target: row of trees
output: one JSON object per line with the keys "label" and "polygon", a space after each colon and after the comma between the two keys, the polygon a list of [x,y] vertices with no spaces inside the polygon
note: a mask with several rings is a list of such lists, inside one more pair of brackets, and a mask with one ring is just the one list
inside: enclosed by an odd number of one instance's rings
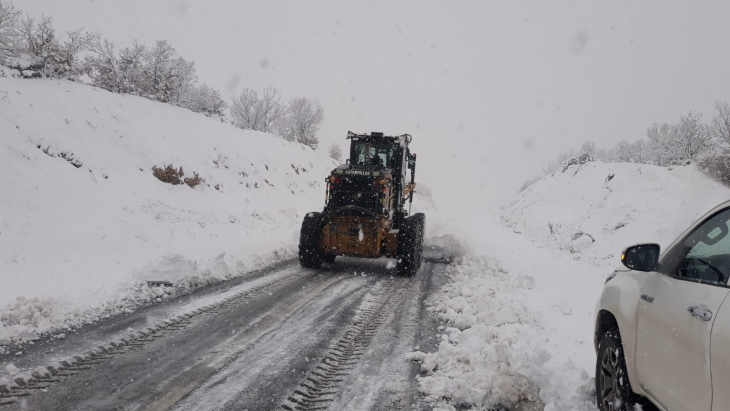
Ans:
{"label": "row of trees", "polygon": [[30,17],[23,18],[20,10],[16,9],[12,3],[0,0],[0,64],[17,67],[23,70],[25,75],[33,75],[49,77],[56,77],[64,75],[74,67],[75,57],[88,41],[87,37],[80,30],[67,33],[68,40],[62,43],[57,37],[50,19],[44,18],[39,25]]}
{"label": "row of trees", "polygon": [[[195,63],[179,56],[172,44],[164,40],[159,40],[149,47],[136,41],[126,47],[119,47],[98,33],[90,33],[79,30],[67,32],[64,40],[57,34],[50,17],[43,17],[38,21],[29,17],[23,17],[20,11],[8,0],[0,0],[0,64],[17,70],[22,77],[64,78],[75,80],[86,76],[92,85],[115,93],[132,94],[190,109],[208,115],[223,115],[227,105],[218,90],[198,81]],[[259,96],[255,90],[246,89],[231,101],[230,111],[234,124],[240,128],[275,133],[290,141],[298,142],[316,149],[319,143],[317,134],[324,117],[324,109],[315,101],[304,98],[294,98],[284,105],[277,89],[269,87]]]}
{"label": "row of trees", "polygon": [[305,98],[293,98],[285,106],[281,101],[281,97],[277,89],[273,87],[265,88],[261,96],[254,90],[245,88],[239,96],[232,98],[231,108],[230,110],[235,124],[238,128],[277,133],[285,139],[307,145],[314,149],[318,148],[319,142],[317,134],[324,117],[324,110],[318,102]]}
{"label": "row of trees", "polygon": [[692,160],[704,167],[716,160],[730,154],[730,106],[727,102],[719,101],[715,103],[716,112],[709,123],[703,123],[701,113],[693,112],[680,116],[679,122],[675,124],[666,123],[653,125],[647,129],[646,138],[633,142],[621,140],[613,148],[605,149],[600,149],[591,141],[584,142],[579,151],[571,150],[559,155],[556,161],[551,162],[544,171],[548,173],[552,173],[568,160],[582,154],[586,153],[598,160],[606,162],[631,162],[664,166],[682,164]]}
{"label": "row of trees", "polygon": [[165,40],[158,40],[151,48],[134,41],[131,46],[119,49],[111,42],[94,33],[89,36],[87,49],[90,53],[81,64],[81,72],[89,76],[93,85],[117,93],[134,94],[158,101],[168,103],[210,115],[222,115],[226,105],[219,92],[203,83],[199,83],[194,62],[186,60],[178,55],[173,46]]}
{"label": "row of trees", "polygon": [[97,33],[84,32],[80,30],[67,32],[63,41],[54,28],[52,18],[43,16],[39,21],[28,16],[22,17],[21,12],[6,0],[0,0],[0,64],[19,70],[22,77],[34,77],[75,79],[87,75],[92,85],[112,92],[138,95],[158,101],[168,103],[210,115],[215,114],[222,115],[225,104],[218,91],[198,81],[194,62],[186,60],[178,55],[173,46],[165,40],[157,40],[154,46],[148,47],[135,41],[131,46],[119,49],[114,44]]}

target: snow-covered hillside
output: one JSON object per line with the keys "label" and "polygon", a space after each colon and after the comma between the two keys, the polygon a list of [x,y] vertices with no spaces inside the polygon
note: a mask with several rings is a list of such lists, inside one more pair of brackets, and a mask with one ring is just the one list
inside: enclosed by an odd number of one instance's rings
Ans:
{"label": "snow-covered hillside", "polygon": [[558,248],[572,253],[575,259],[587,259],[598,265],[602,259],[611,259],[610,265],[616,265],[615,257],[625,246],[640,242],[657,242],[665,247],[703,213],[723,201],[730,199],[730,190],[707,177],[692,166],[662,167],[639,164],[590,162],[580,166],[573,166],[564,172],[559,171],[530,186],[504,209],[504,219],[510,227],[535,239],[543,246]]}
{"label": "snow-covered hillside", "polygon": [[462,263],[450,268],[451,282],[431,300],[431,305],[447,323],[438,352],[430,354],[415,353],[412,358],[421,360],[425,375],[419,378],[421,389],[446,410],[463,403],[487,408],[501,405],[513,410],[593,410],[592,396],[595,355],[593,346],[594,308],[607,275],[620,264],[619,255],[624,246],[652,240],[666,246],[695,219],[722,201],[730,200],[730,189],[711,180],[693,167],[665,168],[634,164],[593,162],[547,176],[521,193],[497,214],[498,210],[438,218],[436,234],[449,232],[460,238],[467,253]]}
{"label": "snow-covered hillside", "polygon": [[[50,331],[53,326],[78,323],[96,316],[118,313],[151,298],[168,298],[136,283],[140,280],[171,280],[179,284],[199,284],[232,276],[295,253],[299,226],[304,212],[321,209],[324,199],[324,178],[336,164],[323,153],[267,134],[240,130],[219,120],[135,96],[113,94],[84,85],[58,80],[24,80],[0,78],[0,173],[3,183],[0,206],[0,344],[6,343],[9,334],[33,338],[34,330]],[[198,174],[205,182],[197,186],[165,184],[153,176],[153,168],[170,164],[183,170],[185,179]],[[3,331],[2,324],[13,327],[13,332]]]}

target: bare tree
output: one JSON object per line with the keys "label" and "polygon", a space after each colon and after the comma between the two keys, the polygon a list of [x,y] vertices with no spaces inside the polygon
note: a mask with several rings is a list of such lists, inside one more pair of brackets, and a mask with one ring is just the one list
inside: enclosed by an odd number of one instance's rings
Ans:
{"label": "bare tree", "polygon": [[175,105],[182,106],[190,99],[190,96],[194,91],[195,84],[198,80],[195,67],[194,62],[185,60],[181,56],[173,60],[169,76],[169,82],[170,88],[169,97],[167,101]]}
{"label": "bare tree", "polygon": [[337,161],[341,161],[343,153],[342,154],[342,149],[340,145],[336,143],[332,143],[329,148],[329,156],[333,159]]}
{"label": "bare tree", "polygon": [[122,92],[123,84],[123,77],[119,65],[119,60],[116,53],[114,44],[106,39],[102,40],[101,35],[97,33],[91,36],[89,44],[89,49],[93,54],[87,57],[85,61],[86,65],[86,70],[89,74],[92,80],[92,85],[117,93]]}
{"label": "bare tree", "polygon": [[266,132],[271,132],[273,128],[279,121],[286,111],[285,107],[280,102],[281,98],[276,88],[270,87],[264,89],[262,97],[253,108],[258,112],[255,117],[259,119],[256,130]]}
{"label": "bare tree", "polygon": [[631,143],[624,139],[618,142],[615,148],[616,161],[621,162],[632,162],[632,154]]}
{"label": "bare tree", "polygon": [[0,0],[0,64],[6,64],[9,59],[17,55],[20,48],[20,33],[19,26],[21,11],[15,8],[12,2]]}
{"label": "bare tree", "polygon": [[305,98],[294,98],[289,103],[286,114],[282,123],[281,133],[284,138],[290,141],[295,141],[308,146],[314,149],[318,147],[319,141],[317,134],[320,125],[324,118],[324,110],[319,103]]}
{"label": "bare tree", "polygon": [[286,108],[280,103],[281,97],[277,89],[273,87],[269,87],[263,90],[263,96],[259,98],[257,92],[248,88],[244,89],[241,94],[237,97],[232,98],[231,113],[234,119],[236,126],[240,128],[266,132],[271,132],[280,122],[286,112]]}
{"label": "bare tree", "polygon": [[68,41],[61,43],[58,39],[50,17],[43,16],[37,26],[34,19],[28,17],[21,22],[21,34],[25,43],[26,51],[35,59],[42,77],[66,77],[74,74],[74,70],[80,70],[75,64],[75,58],[78,53],[86,49],[93,36],[80,30],[67,32]]}
{"label": "bare tree", "polygon": [[232,98],[231,107],[231,114],[234,120],[236,126],[243,129],[256,130],[258,129],[260,120],[258,117],[257,105],[259,100],[256,91],[255,91],[246,87],[239,96]]}
{"label": "bare tree", "polygon": [[153,48],[149,49],[144,55],[143,70],[143,79],[141,92],[144,96],[154,100],[165,102],[169,102],[172,86],[172,81],[171,77],[173,72],[174,61],[177,57],[176,51],[170,43],[164,40],[158,40]]}
{"label": "bare tree", "polygon": [[717,112],[712,120],[711,126],[711,134],[719,141],[723,141],[728,144],[730,144],[730,105],[726,102],[716,101],[715,106]]}
{"label": "bare tree", "polygon": [[712,147],[712,137],[706,124],[701,122],[702,113],[689,112],[689,114],[681,116],[680,121],[677,127],[677,143],[676,147],[680,156],[684,159],[696,160],[700,156],[709,151]]}
{"label": "bare tree", "polygon": [[118,62],[120,75],[122,79],[121,90],[120,92],[141,95],[144,90],[144,67],[145,57],[148,51],[146,47],[134,40],[131,47],[126,47],[120,50]]}
{"label": "bare tree", "polygon": [[81,52],[88,49],[88,45],[94,35],[91,33],[83,33],[81,28],[79,30],[67,32],[68,40],[63,43],[61,47],[61,63],[65,66],[60,70],[66,73],[72,73],[80,68],[75,66],[76,64],[76,56]]}
{"label": "bare tree", "polygon": [[616,160],[616,153],[615,149],[605,149],[601,148],[596,150],[595,157],[598,160],[604,162],[615,162]]}
{"label": "bare tree", "polygon": [[632,162],[644,164],[650,163],[652,159],[652,151],[649,142],[642,139],[630,144],[628,148],[630,153],[630,157]]}
{"label": "bare tree", "polygon": [[48,77],[48,71],[54,59],[60,52],[60,47],[55,36],[55,30],[52,25],[52,20],[43,16],[40,23],[36,26],[35,20],[29,17],[23,19],[21,27],[23,39],[29,55],[33,57],[36,61],[36,65],[40,70],[39,74],[44,77]]}
{"label": "bare tree", "polygon": [[584,142],[581,146],[580,152],[581,154],[586,153],[592,156],[594,156],[596,152],[596,146],[594,142],[589,140]]}
{"label": "bare tree", "polygon": [[653,158],[657,165],[662,166],[667,165],[677,160],[678,143],[677,132],[677,126],[666,123],[660,125],[656,123],[647,130],[647,136],[649,140],[649,149]]}

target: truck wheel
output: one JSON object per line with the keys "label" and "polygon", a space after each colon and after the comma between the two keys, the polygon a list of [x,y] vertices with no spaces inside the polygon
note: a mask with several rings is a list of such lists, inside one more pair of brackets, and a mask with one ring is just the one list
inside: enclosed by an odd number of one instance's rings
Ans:
{"label": "truck wheel", "polygon": [[411,277],[417,272],[419,261],[419,254],[418,250],[419,240],[419,227],[418,220],[410,217],[403,220],[399,229],[397,240],[397,271],[398,275]]}
{"label": "truck wheel", "polygon": [[614,329],[605,332],[600,341],[597,356],[596,371],[595,375],[597,404],[600,411],[633,411],[635,404],[639,402],[640,397],[632,391],[629,381],[626,364],[620,337],[618,330]]}
{"label": "truck wheel", "polygon": [[319,251],[319,242],[323,226],[323,217],[321,213],[315,212],[311,212],[305,216],[301,226],[299,246],[299,257],[300,265],[304,268],[308,268],[315,269],[320,268],[323,262],[324,255]]}

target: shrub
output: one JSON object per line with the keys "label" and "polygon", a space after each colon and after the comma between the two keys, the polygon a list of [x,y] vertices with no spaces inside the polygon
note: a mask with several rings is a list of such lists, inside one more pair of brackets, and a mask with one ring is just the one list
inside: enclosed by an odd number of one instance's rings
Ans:
{"label": "shrub", "polygon": [[177,169],[171,164],[169,164],[164,166],[164,168],[159,168],[153,165],[153,175],[161,181],[168,184],[176,185],[185,184],[192,188],[206,181],[195,172],[193,172],[193,177],[184,178],[184,172],[182,166]]}
{"label": "shrub", "polygon": [[699,165],[702,170],[709,175],[725,185],[730,186],[730,149],[724,149],[721,153],[711,156],[706,157],[699,162]]}
{"label": "shrub", "polygon": [[191,178],[185,178],[183,182],[192,188],[202,183],[204,183],[204,179],[200,178],[198,174],[194,172],[193,175],[195,176]]}
{"label": "shrub", "polygon": [[584,153],[577,156],[573,157],[563,162],[561,166],[563,174],[569,168],[574,165],[583,165],[589,162],[595,161],[592,155],[588,153]]}
{"label": "shrub", "polygon": [[[176,170],[171,164],[163,166],[164,168],[153,167],[153,175],[161,181],[167,183],[174,185],[178,185],[183,183],[182,178],[184,174],[182,167]],[[197,174],[194,175],[197,177]]]}
{"label": "shrub", "polygon": [[318,102],[305,98],[294,98],[289,103],[289,105],[279,124],[279,131],[283,138],[289,141],[294,141],[310,147],[317,150],[319,143],[319,139],[317,135],[320,126],[324,118],[324,110]]}

